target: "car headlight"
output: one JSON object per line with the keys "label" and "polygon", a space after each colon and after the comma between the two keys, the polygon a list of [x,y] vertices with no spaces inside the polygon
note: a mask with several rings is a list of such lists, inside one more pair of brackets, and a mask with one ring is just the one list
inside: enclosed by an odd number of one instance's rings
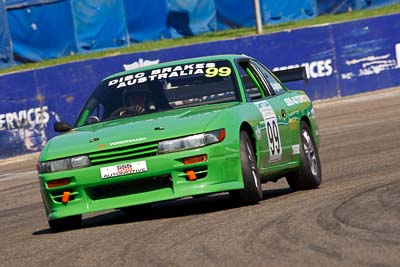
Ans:
{"label": "car headlight", "polygon": [[158,153],[161,154],[175,152],[202,147],[223,141],[226,135],[225,129],[221,129],[213,131],[180,138],[162,141],[158,144]]}
{"label": "car headlight", "polygon": [[77,156],[75,157],[67,158],[63,159],[50,161],[46,162],[40,162],[39,165],[39,173],[44,173],[53,172],[72,169],[86,167],[86,166],[90,166],[90,161],[88,157],[86,156]]}

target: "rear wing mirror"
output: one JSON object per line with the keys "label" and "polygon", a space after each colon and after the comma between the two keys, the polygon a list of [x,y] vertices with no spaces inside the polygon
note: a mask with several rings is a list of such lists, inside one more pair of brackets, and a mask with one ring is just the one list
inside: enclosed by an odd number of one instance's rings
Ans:
{"label": "rear wing mirror", "polygon": [[299,68],[294,68],[285,70],[273,71],[273,73],[280,81],[284,83],[289,82],[295,81],[302,80],[304,81],[304,85],[307,85],[308,81],[307,75],[305,67],[297,67]]}

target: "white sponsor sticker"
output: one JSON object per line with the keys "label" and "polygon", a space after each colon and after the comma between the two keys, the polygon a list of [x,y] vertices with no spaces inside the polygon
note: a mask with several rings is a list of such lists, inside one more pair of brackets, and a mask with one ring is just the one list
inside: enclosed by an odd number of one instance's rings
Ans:
{"label": "white sponsor sticker", "polygon": [[135,142],[144,141],[148,138],[145,137],[138,137],[140,138],[136,138],[124,140],[120,141],[112,142],[108,145],[113,146],[119,145],[131,143]]}
{"label": "white sponsor sticker", "polygon": [[147,170],[147,166],[146,161],[141,161],[137,162],[127,163],[123,164],[106,167],[104,167],[100,169],[101,173],[101,178],[105,179],[108,178],[126,175],[131,174],[146,172]]}
{"label": "white sponsor sticker", "polygon": [[290,97],[289,98],[285,98],[284,101],[286,104],[286,105],[290,107],[291,106],[295,104]]}
{"label": "white sponsor sticker", "polygon": [[298,144],[294,145],[292,145],[292,153],[293,155],[300,154],[300,145]]}
{"label": "white sponsor sticker", "polygon": [[290,97],[284,99],[284,101],[288,107],[292,106],[296,104],[307,103],[305,102],[310,102],[310,99],[305,95],[299,95]]}
{"label": "white sponsor sticker", "polygon": [[270,155],[269,162],[277,161],[281,160],[282,152],[280,136],[278,124],[277,120],[276,115],[270,104],[265,100],[257,102],[254,103],[259,110],[264,120],[265,125],[268,139]]}
{"label": "white sponsor sticker", "polygon": [[260,127],[257,125],[255,131],[257,139],[260,140],[262,139],[262,135]]}

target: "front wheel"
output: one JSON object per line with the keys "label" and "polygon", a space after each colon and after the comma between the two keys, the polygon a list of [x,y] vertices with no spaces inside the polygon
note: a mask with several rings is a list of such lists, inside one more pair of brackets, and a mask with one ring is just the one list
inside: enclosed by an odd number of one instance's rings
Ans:
{"label": "front wheel", "polygon": [[260,179],[258,173],[255,154],[255,149],[254,149],[248,133],[244,131],[240,131],[240,155],[242,172],[244,187],[243,189],[230,192],[230,196],[236,201],[243,205],[255,204],[262,200],[262,188]]}
{"label": "front wheel", "polygon": [[61,218],[48,221],[48,223],[50,227],[54,232],[58,232],[63,231],[76,229],[80,227],[82,222],[82,215],[74,215],[76,216],[72,216]]}
{"label": "front wheel", "polygon": [[294,172],[287,175],[286,179],[290,187],[295,191],[299,190],[303,190],[316,188],[320,185],[322,178],[320,161],[317,147],[312,137],[311,132],[306,122],[301,121],[300,126],[300,148],[301,164],[298,170]]}

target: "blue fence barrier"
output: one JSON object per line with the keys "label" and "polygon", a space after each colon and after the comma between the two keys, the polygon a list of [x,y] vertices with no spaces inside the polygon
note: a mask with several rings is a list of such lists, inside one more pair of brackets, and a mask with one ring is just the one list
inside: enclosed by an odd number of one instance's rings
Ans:
{"label": "blue fence barrier", "polygon": [[[255,26],[254,5],[252,0],[159,0],[155,1],[137,0],[112,1],[96,0],[0,0],[0,68],[4,68],[20,63],[33,62],[80,53],[87,53],[100,50],[128,46],[140,42],[194,35],[213,31]],[[392,4],[400,3],[400,0],[279,0],[260,0],[263,24],[271,24],[311,18],[327,13],[339,13],[354,10],[374,8]],[[11,38],[14,47],[9,46]]]}
{"label": "blue fence barrier", "polygon": [[[0,76],[0,158],[30,152],[39,151],[49,138],[55,135],[52,126],[55,121],[66,121],[72,123],[87,97],[101,79],[113,73],[150,64],[190,57],[227,53],[242,53],[255,57],[271,69],[276,70],[300,66],[305,66],[309,77],[309,83],[305,90],[312,99],[321,99],[347,95],[400,85],[400,37],[394,33],[400,32],[400,14],[396,14],[356,21],[307,28],[264,35],[247,37],[185,46],[102,58]],[[294,83],[289,86],[293,89],[303,89],[303,83]]]}

